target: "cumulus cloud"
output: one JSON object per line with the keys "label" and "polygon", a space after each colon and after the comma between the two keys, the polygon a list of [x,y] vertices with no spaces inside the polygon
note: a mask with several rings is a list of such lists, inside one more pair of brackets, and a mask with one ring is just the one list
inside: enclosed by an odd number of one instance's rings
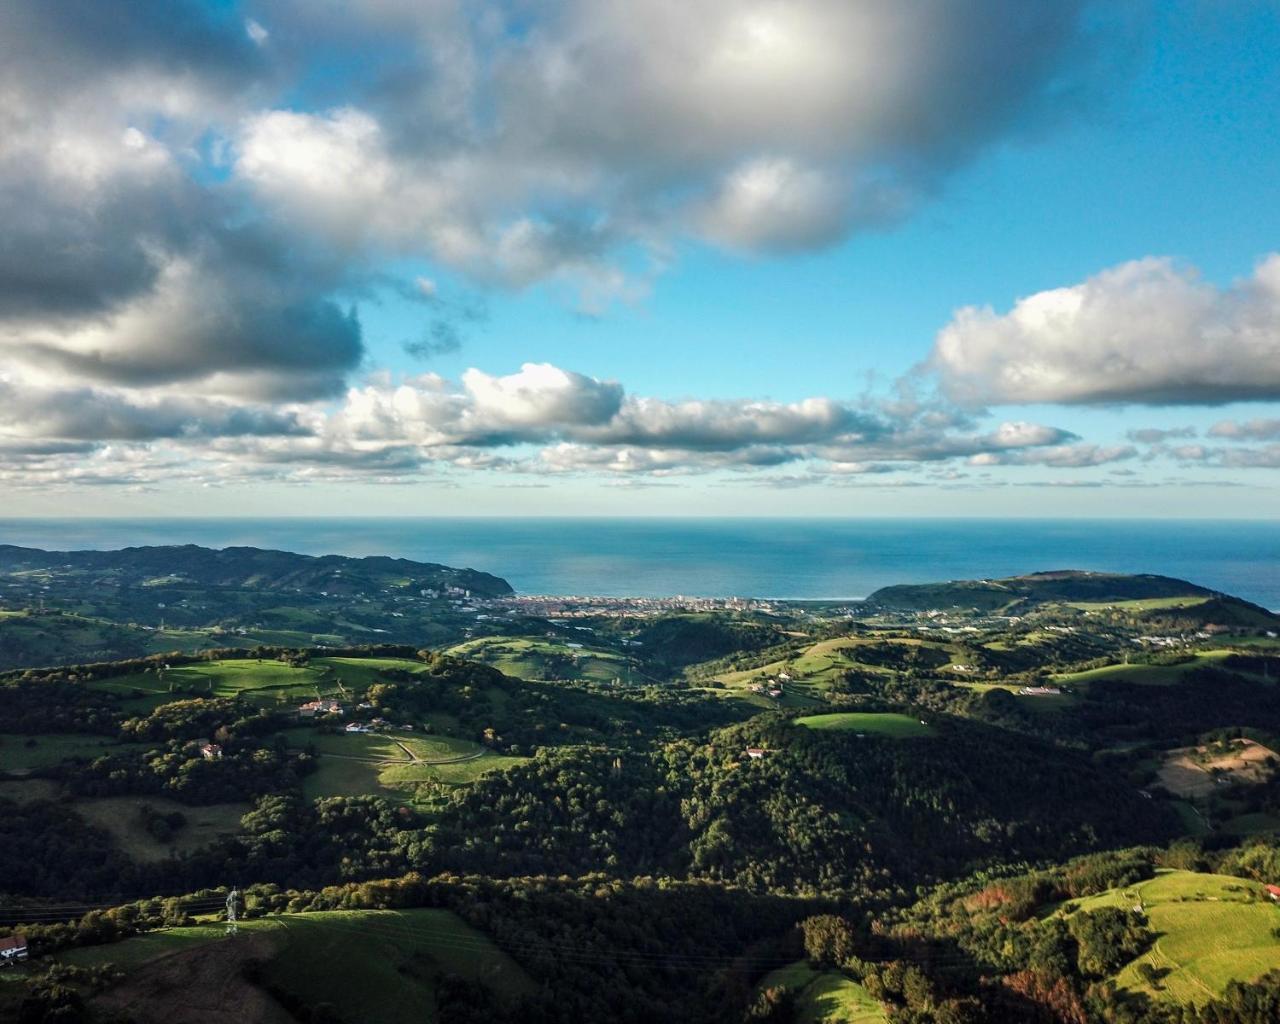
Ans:
{"label": "cumulus cloud", "polygon": [[1230,440],[1251,441],[1267,441],[1280,439],[1280,419],[1255,419],[1247,421],[1223,420],[1212,425],[1208,431],[1210,437]]}
{"label": "cumulus cloud", "polygon": [[716,189],[699,215],[699,225],[708,237],[727,246],[749,250],[808,248],[837,240],[847,232],[852,211],[845,183],[819,170],[803,167],[791,158],[757,158],[734,169]]}
{"label": "cumulus cloud", "polygon": [[972,404],[1073,403],[1209,404],[1280,397],[1280,253],[1266,256],[1249,277],[1221,290],[1201,280],[1194,271],[1163,258],[1146,258],[1110,268],[1078,284],[1022,297],[1007,314],[985,307],[963,307],[939,334],[928,364],[946,393],[955,400]]}
{"label": "cumulus cloud", "polygon": [[12,473],[25,466],[31,483],[56,479],[68,485],[80,477],[60,474],[87,453],[96,456],[108,446],[132,459],[131,481],[166,477],[175,464],[183,468],[178,480],[200,471],[207,479],[306,481],[348,479],[400,481],[442,471],[649,477],[756,472],[794,464],[834,479],[881,475],[924,463],[941,465],[965,459],[1075,467],[1119,459],[1125,453],[1072,447],[1075,435],[1059,428],[1016,420],[985,429],[936,407],[815,397],[791,403],[760,399],[668,400],[627,393],[621,384],[544,363],[528,363],[512,374],[492,374],[472,367],[456,381],[432,373],[397,381],[379,373],[347,391],[340,403],[267,404],[115,386],[62,385],[11,375],[0,377],[0,465]]}
{"label": "cumulus cloud", "polygon": [[[0,6],[0,482],[30,486],[365,479],[392,482],[446,472],[595,473],[626,479],[694,473],[751,473],[780,466],[845,479],[981,457],[1086,466],[1074,433],[1020,420],[997,424],[939,401],[664,397],[629,394],[620,383],[533,361],[506,375],[471,368],[456,381],[432,374],[395,380],[371,370],[355,299],[386,289],[422,305],[424,330],[401,344],[419,359],[454,351],[485,315],[483,302],[448,297],[452,286],[520,288],[546,281],[570,285],[586,313],[643,296],[686,238],[762,255],[820,247],[905,216],[980,149],[1061,114],[1116,70],[1097,30],[1117,7],[1081,0],[1031,6],[1014,0],[829,3],[818,0],[708,0],[693,7],[670,0],[560,0],[531,7],[388,1],[342,8],[291,0],[252,10],[180,0],[137,0],[124,14],[98,5],[55,1]],[[1232,306],[1236,333],[1266,351],[1274,268],[1208,306]]]}
{"label": "cumulus cloud", "polygon": [[34,439],[41,444],[55,444],[69,440],[96,441],[114,440],[143,441],[165,438],[201,439],[224,436],[300,436],[311,432],[299,410],[240,404],[180,396],[141,398],[119,389],[43,386],[0,376],[0,439]]}
{"label": "cumulus cloud", "polygon": [[4,6],[0,13],[0,223],[0,359],[64,380],[66,376],[141,386],[187,381],[224,392],[305,397],[337,391],[364,354],[358,322],[328,294],[346,277],[343,267],[301,256],[289,234],[264,223],[229,192],[216,186],[216,159],[201,147],[234,124],[272,74],[239,20],[196,3],[131,3],[127,14],[55,0],[46,4]]}
{"label": "cumulus cloud", "polygon": [[1061,468],[1077,468],[1094,467],[1131,459],[1137,456],[1137,449],[1129,445],[1102,445],[1086,443],[1082,444],[1054,445],[1029,451],[1005,452],[982,452],[969,458],[970,465],[992,466],[997,465],[1028,465]]}
{"label": "cumulus cloud", "polygon": [[[479,18],[459,4],[385,5],[353,12],[343,30],[366,46],[398,44],[395,74],[327,109],[268,108],[247,117],[236,141],[238,175],[274,210],[342,246],[420,253],[489,281],[515,286],[568,275],[602,300],[645,290],[617,259],[630,245],[660,253],[674,240],[692,236],[737,249],[765,252],[819,247],[903,215],[969,156],[1031,121],[1052,120],[1117,69],[1103,38],[1125,37],[1129,15],[1081,0],[1029,7],[1014,0],[977,0],[962,11],[947,3],[708,0],[693,7],[670,0],[560,0],[518,13],[491,7]],[[313,5],[297,4],[277,12],[301,37],[320,33]]]}
{"label": "cumulus cloud", "polygon": [[547,364],[527,364],[516,373],[497,377],[472,368],[455,384],[433,373],[397,383],[376,380],[349,391],[344,406],[325,422],[320,443],[353,454],[414,445],[423,461],[446,461],[453,465],[496,465],[475,460],[475,454],[493,449],[543,445],[533,458],[518,453],[499,465],[504,469],[665,475],[769,467],[804,461],[821,463],[837,474],[888,472],[893,464],[943,462],[982,453],[1018,452],[1066,444],[1076,436],[1059,428],[1019,421],[1005,422],[986,432],[971,429],[966,419],[945,415],[933,407],[855,404],[817,397],[790,403],[761,400],[667,400],[627,394],[618,382],[604,381]]}
{"label": "cumulus cloud", "polygon": [[1219,447],[1204,445],[1192,445],[1173,447],[1168,454],[1179,462],[1231,469],[1267,469],[1280,468],[1280,443],[1272,443],[1258,447]]}

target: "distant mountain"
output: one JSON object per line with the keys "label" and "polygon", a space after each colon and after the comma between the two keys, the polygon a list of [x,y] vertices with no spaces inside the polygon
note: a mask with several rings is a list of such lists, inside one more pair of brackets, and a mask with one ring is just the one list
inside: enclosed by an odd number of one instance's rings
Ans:
{"label": "distant mountain", "polygon": [[478,596],[494,597],[512,594],[514,589],[502,578],[476,570],[381,556],[357,558],[336,555],[314,556],[248,547],[213,549],[193,545],[132,547],[111,551],[79,551],[61,552],[0,545],[0,573],[28,573],[41,570],[62,574],[78,572],[108,577],[113,586],[134,587],[174,581],[204,587],[267,591],[326,591],[334,595],[389,588],[413,590],[459,588]]}
{"label": "distant mountain", "polygon": [[897,611],[943,610],[995,614],[1025,614],[1045,605],[1095,606],[1127,615],[1134,619],[1175,628],[1200,628],[1207,625],[1271,628],[1280,624],[1280,618],[1264,608],[1181,579],[1151,574],[1130,575],[1072,570],[1060,570],[999,579],[959,581],[916,585],[896,585],[877,590],[864,602],[867,608]]}

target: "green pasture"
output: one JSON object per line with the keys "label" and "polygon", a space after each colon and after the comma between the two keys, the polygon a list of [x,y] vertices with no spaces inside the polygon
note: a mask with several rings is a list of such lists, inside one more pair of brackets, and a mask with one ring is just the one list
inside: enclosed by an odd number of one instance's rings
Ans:
{"label": "green pasture", "polygon": [[[628,679],[627,659],[615,652],[587,645],[585,641],[567,641],[524,637],[488,636],[470,640],[448,649],[445,653],[486,664],[514,678],[530,680],[557,679],[608,683],[617,678]],[[630,673],[638,682],[645,678],[634,666]],[[568,647],[569,642],[582,642],[582,648]]]}
{"label": "green pasture", "polygon": [[[905,647],[925,647],[943,652],[950,659],[954,654],[946,644],[909,637],[887,636],[854,637],[842,636],[816,642],[791,658],[777,660],[747,669],[718,673],[713,678],[731,689],[744,689],[785,672],[793,678],[784,685],[784,693],[789,691],[797,696],[820,699],[846,670],[853,669],[868,673],[886,675],[896,670],[890,667],[858,660],[858,647],[888,644]],[[784,700],[782,706],[805,706],[803,702],[791,703]]]}
{"label": "green pasture", "polygon": [[812,967],[804,960],[769,973],[758,986],[758,990],[770,988],[787,988],[796,994],[796,1021],[800,1024],[882,1024],[889,1020],[881,1004],[874,1000],[862,985],[840,972],[833,970],[820,971]]}
{"label": "green pasture", "polygon": [[[1250,981],[1280,966],[1280,940],[1272,933],[1280,924],[1280,908],[1271,902],[1261,884],[1230,876],[1163,870],[1152,879],[1064,905],[1060,911],[1069,914],[1109,906],[1127,908],[1140,904],[1156,939],[1152,948],[1119,971],[1115,978],[1118,987],[1164,1001],[1202,1003],[1222,993],[1229,981]],[[1152,985],[1137,972],[1141,963],[1149,963],[1160,975]]]}
{"label": "green pasture", "polygon": [[[391,911],[341,911],[280,915],[241,921],[241,934],[266,937],[273,950],[263,967],[265,980],[311,1004],[331,1003],[342,1020],[374,1020],[388,1024],[419,1024],[437,1019],[434,988],[441,975],[457,975],[490,988],[501,999],[510,1001],[534,991],[534,984],[524,971],[484,935],[447,910],[424,909]],[[236,943],[239,937],[225,937],[223,926],[215,923],[146,934],[108,945],[82,948],[59,954],[59,961],[80,966],[112,964],[130,973],[161,957],[219,943]]]}
{"label": "green pasture", "polygon": [[1070,686],[1078,686],[1118,681],[1147,685],[1172,685],[1181,681],[1188,672],[1223,659],[1234,652],[1225,649],[1197,650],[1189,660],[1177,664],[1165,665],[1134,663],[1110,665],[1078,672],[1057,674],[1051,677],[1054,682]]}
{"label": "green pasture", "polygon": [[1070,694],[1022,695],[1018,693],[1024,684],[995,683],[987,682],[968,682],[964,680],[955,680],[952,684],[977,693],[984,693],[994,689],[1003,689],[1018,698],[1020,708],[1036,713],[1057,712],[1069,707],[1076,702],[1076,698]]}
{"label": "green pasture", "polygon": [[295,667],[273,659],[251,659],[203,662],[176,666],[166,670],[143,672],[97,680],[89,684],[95,688],[129,697],[140,693],[154,705],[191,696],[231,697],[241,695],[263,703],[276,703],[314,698],[317,692],[337,689],[333,685],[323,686],[323,672],[311,667]]}
{"label": "green pasture", "polygon": [[409,659],[381,658],[320,657],[312,659],[311,665],[317,668],[331,670],[334,676],[350,688],[365,689],[374,682],[384,679],[387,671],[405,671],[417,674],[427,672],[427,667],[421,662]]}
{"label": "green pasture", "polygon": [[1205,604],[1210,598],[1206,595],[1184,595],[1171,597],[1125,600],[1109,602],[1062,602],[1068,607],[1084,611],[1114,610],[1140,612],[1157,610],[1190,608]]}
{"label": "green pasture", "polygon": [[140,703],[150,707],[188,696],[230,697],[240,695],[262,704],[296,704],[321,696],[357,697],[389,670],[425,671],[421,663],[409,660],[378,658],[361,659],[333,657],[314,659],[304,666],[295,667],[272,658],[231,659],[176,666],[166,670],[144,672],[94,681],[91,686],[128,698],[140,696]]}
{"label": "green pasture", "polygon": [[[81,818],[111,835],[114,845],[134,862],[145,863],[163,860],[173,852],[185,854],[202,848],[220,838],[239,831],[241,818],[252,809],[249,803],[233,803],[199,806],[180,804],[162,797],[149,795],[111,797],[77,798],[68,806]],[[171,839],[160,843],[147,831],[141,813],[145,805],[162,814],[177,812],[185,816],[186,822]]]}
{"label": "green pasture", "polygon": [[375,760],[406,761],[417,759],[428,761],[449,761],[484,753],[486,749],[479,744],[456,737],[396,731],[356,734],[320,732],[303,727],[286,731],[285,735],[291,745],[297,748],[314,747],[317,753]]}
{"label": "green pasture", "polygon": [[51,767],[71,759],[93,760],[108,754],[123,753],[144,749],[149,745],[137,743],[120,743],[108,737],[80,734],[38,734],[32,735],[0,734],[0,771],[21,771]]}
{"label": "green pasture", "polygon": [[400,802],[412,802],[418,795],[418,787],[424,783],[439,783],[450,786],[470,784],[488,772],[507,769],[524,762],[527,758],[499,755],[474,742],[456,737],[411,733],[329,734],[298,727],[285,733],[291,746],[300,749],[313,746],[318,754],[316,771],[303,778],[302,789],[307,799],[341,796],[377,795]]}
{"label": "green pasture", "polygon": [[794,724],[813,729],[847,731],[886,736],[894,738],[914,738],[934,735],[935,730],[930,726],[921,724],[920,720],[904,714],[871,712],[840,712],[796,718]]}

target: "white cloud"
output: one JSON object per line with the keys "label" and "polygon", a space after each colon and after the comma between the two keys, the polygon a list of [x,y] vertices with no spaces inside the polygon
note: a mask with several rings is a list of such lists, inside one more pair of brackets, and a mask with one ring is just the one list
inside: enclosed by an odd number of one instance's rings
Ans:
{"label": "white cloud", "polygon": [[1251,277],[1219,290],[1166,258],[1149,258],[1126,263],[1102,272],[1077,285],[1041,292],[1019,300],[1007,314],[987,307],[963,307],[939,334],[928,366],[937,373],[943,390],[955,400],[973,404],[1074,403],[1206,404],[1280,397],[1280,254],[1270,254],[1259,263]]}
{"label": "white cloud", "polygon": [[1219,421],[1211,426],[1207,433],[1211,437],[1231,440],[1264,441],[1280,439],[1280,419],[1263,419],[1259,418],[1243,422],[1232,420]]}
{"label": "white cloud", "polygon": [[1130,445],[1101,445],[1089,443],[1057,445],[1013,452],[985,452],[972,456],[968,463],[977,466],[1013,465],[1063,468],[1082,468],[1099,466],[1132,459],[1137,456],[1137,449]]}
{"label": "white cloud", "polygon": [[[483,280],[518,287],[541,280],[567,279],[593,293],[593,306],[646,291],[645,275],[626,266],[620,255],[639,246],[661,265],[672,242],[691,236],[738,249],[764,252],[819,247],[905,214],[950,171],[986,145],[1020,129],[1033,113],[1053,117],[1107,66],[1102,33],[1085,27],[1099,18],[1124,37],[1106,6],[1077,0],[1029,7],[1017,0],[974,0],[962,10],[946,3],[706,0],[694,6],[670,0],[560,0],[505,19],[496,9],[476,18],[451,3],[365,11],[349,31],[382,40],[394,32],[405,62],[392,83],[327,112],[271,109],[247,118],[238,141],[237,174],[278,212],[343,244],[422,254]],[[299,34],[322,34],[306,4],[283,14],[300,22]]]}
{"label": "white cloud", "polygon": [[731,172],[712,196],[700,216],[701,227],[708,237],[727,246],[749,250],[807,248],[838,239],[847,231],[850,200],[844,183],[819,170],[803,167],[791,158],[760,158],[751,160]]}

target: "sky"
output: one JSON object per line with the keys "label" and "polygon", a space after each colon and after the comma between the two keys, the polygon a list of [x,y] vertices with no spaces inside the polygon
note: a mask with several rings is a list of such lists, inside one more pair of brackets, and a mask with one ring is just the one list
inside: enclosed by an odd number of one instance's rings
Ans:
{"label": "sky", "polygon": [[7,515],[877,515],[1258,517],[1280,516],[1280,7],[1246,0],[1026,4],[1023,0],[509,0],[279,0],[269,3],[138,0],[125,6],[55,0],[0,5],[0,489]]}

